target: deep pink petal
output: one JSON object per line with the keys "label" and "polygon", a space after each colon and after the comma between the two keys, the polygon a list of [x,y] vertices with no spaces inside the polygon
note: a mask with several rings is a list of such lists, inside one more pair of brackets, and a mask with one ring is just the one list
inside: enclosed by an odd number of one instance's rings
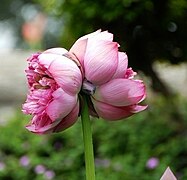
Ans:
{"label": "deep pink petal", "polygon": [[145,85],[140,81],[131,80],[127,79],[113,79],[107,83],[97,87],[95,94],[93,95],[96,100],[104,102],[115,106],[126,106],[136,104],[143,100],[143,96],[145,99]]}
{"label": "deep pink petal", "polygon": [[59,86],[67,92],[70,93],[75,94],[79,92],[81,87],[82,81],[82,75],[80,70],[74,61],[71,60],[63,56],[64,57],[60,57],[53,61],[48,69],[51,74]]}
{"label": "deep pink petal", "polygon": [[77,101],[77,95],[74,96],[70,95],[64,91],[60,88],[55,91],[54,91],[52,95],[53,97],[53,101],[47,106],[46,111],[46,112],[52,121],[56,121],[57,119],[61,119],[68,115],[71,112]]}
{"label": "deep pink petal", "polygon": [[147,106],[143,106],[137,105],[129,106],[119,107],[110,105],[96,100],[92,99],[93,104],[96,111],[99,116],[100,117],[107,120],[120,120],[128,117],[134,114],[144,110],[148,107]]}
{"label": "deep pink petal", "polygon": [[128,63],[128,58],[126,54],[127,53],[122,52],[118,52],[118,65],[115,73],[112,78],[113,79],[119,78],[123,78],[125,75],[127,69]]}
{"label": "deep pink petal", "polygon": [[[26,130],[27,129],[32,132],[38,134],[47,134],[52,133],[54,129],[61,121],[61,119],[59,119],[49,124],[47,124],[39,128],[33,123],[26,126]],[[38,118],[37,116],[36,118]]]}
{"label": "deep pink petal", "polygon": [[129,79],[133,79],[135,75],[136,75],[138,74],[131,69],[133,68],[128,68],[126,71],[124,78]]}
{"label": "deep pink petal", "polygon": [[115,72],[117,68],[118,64],[118,47],[117,43],[112,42],[108,41],[104,41],[102,40],[98,41],[92,38],[90,38],[89,40],[88,38],[87,48],[84,61],[85,75],[86,79],[96,85],[98,85],[103,84],[111,79]]}
{"label": "deep pink petal", "polygon": [[53,132],[59,132],[64,130],[71,126],[77,121],[79,112],[79,102],[77,102],[77,103],[71,112],[64,118],[63,119],[53,130]]}

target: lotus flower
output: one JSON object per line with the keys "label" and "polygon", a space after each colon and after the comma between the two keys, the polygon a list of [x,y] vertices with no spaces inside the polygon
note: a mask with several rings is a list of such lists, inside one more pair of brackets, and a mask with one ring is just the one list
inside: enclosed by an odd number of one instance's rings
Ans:
{"label": "lotus flower", "polygon": [[29,88],[29,93],[26,101],[23,107],[23,112],[26,114],[30,114],[33,116],[30,124],[26,127],[28,130],[38,134],[42,134],[61,131],[69,127],[77,121],[79,110],[79,105],[78,94],[81,88],[82,82],[82,74],[79,68],[75,58],[70,58],[67,54],[67,50],[60,48],[55,48],[39,53],[33,54],[28,60],[29,67],[26,71]]}
{"label": "lotus flower", "polygon": [[71,48],[69,53],[77,57],[83,70],[83,74],[84,78],[83,83],[82,90],[89,98],[90,106],[90,114],[94,116],[98,116],[105,119],[110,120],[117,120],[125,118],[130,116],[147,108],[147,106],[138,105],[140,102],[144,100],[146,96],[145,87],[144,83],[140,80],[135,80],[133,76],[137,74],[130,68],[128,68],[128,59],[126,53],[122,52],[118,52],[119,44],[113,41],[113,35],[106,31],[102,32],[99,30],[95,32],[79,38]]}
{"label": "lotus flower", "polygon": [[31,56],[28,60],[29,67],[26,71],[29,88],[29,93],[26,101],[23,107],[23,112],[26,114],[30,114],[33,116],[31,122],[27,127],[27,129],[35,133],[42,134],[61,131],[69,127],[77,121],[80,107],[78,96],[78,94],[86,96],[88,101],[90,115],[103,118],[109,120],[119,120],[130,116],[147,108],[147,106],[138,105],[140,102],[144,100],[146,96],[144,83],[140,80],[134,79],[135,72],[130,68],[128,68],[128,59],[126,53],[122,52],[119,52],[119,44],[113,41],[113,34],[106,31],[102,32],[100,30],[82,37],[77,40],[68,52],[68,51],[62,48],[55,48],[49,49],[41,53],[37,53]]}

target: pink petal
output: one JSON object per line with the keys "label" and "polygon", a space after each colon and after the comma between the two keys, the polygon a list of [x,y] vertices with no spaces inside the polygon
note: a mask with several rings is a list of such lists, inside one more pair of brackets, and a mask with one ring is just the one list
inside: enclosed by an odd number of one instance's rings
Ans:
{"label": "pink petal", "polygon": [[95,85],[99,85],[104,83],[110,80],[114,74],[117,68],[118,64],[118,47],[117,43],[106,41],[100,40],[98,41],[92,38],[88,39],[88,40],[86,53],[84,58],[85,76],[87,80],[91,82]]}
{"label": "pink petal", "polygon": [[100,29],[96,31],[83,36],[79,38],[76,42],[82,40],[88,39],[89,38],[94,37],[102,32],[101,31]]}
{"label": "pink petal", "polygon": [[48,54],[48,53],[52,54],[56,54],[62,56],[62,55],[67,53],[68,51],[66,49],[62,48],[58,47],[60,48],[54,48],[48,49],[42,53],[44,54]]}
{"label": "pink petal", "polygon": [[59,119],[55,121],[50,124],[44,126],[40,128],[37,128],[35,124],[33,123],[26,126],[26,130],[27,129],[32,132],[38,134],[47,134],[52,133],[54,128],[61,122],[61,119]]}
{"label": "pink petal", "polygon": [[118,65],[115,73],[112,78],[114,79],[117,78],[123,78],[125,75],[127,69],[128,63],[128,58],[126,54],[127,53],[121,52],[119,52],[118,55]]}
{"label": "pink petal", "polygon": [[63,57],[61,56],[65,54],[68,52],[66,49],[62,48],[52,48],[50,49],[49,49],[43,52],[43,53],[39,55],[38,60],[39,58],[39,63],[43,65],[47,68],[48,68],[53,61],[59,57]]}
{"label": "pink petal", "polygon": [[86,52],[88,39],[94,39],[98,41],[102,40],[111,41],[113,40],[113,34],[112,34],[107,31],[101,32],[101,30],[98,30],[94,32],[81,37],[75,42],[69,51],[71,53],[75,55],[78,59],[83,68],[84,68],[84,57]]}
{"label": "pink petal", "polygon": [[138,103],[145,98],[145,86],[142,82],[133,80],[125,79],[113,79],[107,83],[97,87],[95,94],[93,95],[95,99],[106,103],[111,105],[118,106],[126,106],[136,104]]}
{"label": "pink petal", "polygon": [[93,37],[91,36],[95,36],[95,35],[100,33],[100,30],[99,29],[98,31],[88,34],[79,38],[73,45],[69,51],[69,52],[73,54],[77,57],[79,61],[83,68],[84,62],[83,64],[84,58],[84,57],[86,49],[88,38]]}
{"label": "pink petal", "polygon": [[112,43],[113,39],[113,34],[108,32],[109,31],[105,31],[101,32],[101,30],[98,30],[94,32],[81,37],[81,39],[80,37],[77,41],[88,39],[94,38],[94,39],[98,40],[102,40],[111,41]]}
{"label": "pink petal", "polygon": [[82,67],[83,67],[84,62],[83,64],[85,52],[86,51],[87,39],[82,39],[84,40],[77,40],[73,46],[71,48],[69,52],[76,56],[80,63]]}
{"label": "pink petal", "polygon": [[79,112],[79,102],[77,102],[77,103],[73,109],[60,123],[54,128],[53,132],[59,132],[64,130],[71,126],[77,121]]}
{"label": "pink petal", "polygon": [[58,58],[52,62],[48,70],[50,70],[49,71],[59,86],[64,90],[69,93],[75,94],[79,92],[81,87],[82,79],[82,75],[80,70],[74,61],[71,60],[65,57],[60,57]]}
{"label": "pink petal", "polygon": [[128,117],[134,114],[144,110],[148,107],[146,106],[142,106],[136,105],[130,106],[118,107],[107,104],[96,100],[92,99],[93,104],[96,111],[99,116],[100,117],[107,120],[120,120]]}
{"label": "pink petal", "polygon": [[143,105],[145,106],[139,105],[135,105],[137,104],[130,106],[128,107],[130,107],[130,111],[133,113],[137,113],[142,111],[146,109],[147,109],[148,105]]}
{"label": "pink petal", "polygon": [[105,31],[95,34],[95,36],[91,36],[90,38],[93,38],[97,40],[102,40],[111,41],[112,43],[113,39],[113,34],[108,32],[109,31]]}
{"label": "pink petal", "polygon": [[54,91],[52,95],[54,99],[53,100],[47,107],[46,110],[46,112],[52,121],[56,121],[57,119],[61,119],[68,115],[71,112],[77,101],[77,95],[75,96],[70,95],[64,91],[60,88],[55,91]]}
{"label": "pink petal", "polygon": [[49,67],[53,61],[57,59],[58,57],[59,59],[59,55],[55,54],[47,53],[43,53],[45,54],[41,53],[43,54],[39,55],[38,60],[39,58],[39,63],[43,65],[45,68],[49,68]]}

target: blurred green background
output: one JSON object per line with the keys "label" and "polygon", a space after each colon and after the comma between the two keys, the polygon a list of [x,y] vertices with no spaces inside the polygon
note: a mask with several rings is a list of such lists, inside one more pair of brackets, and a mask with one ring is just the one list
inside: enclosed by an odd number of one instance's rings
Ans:
{"label": "blurred green background", "polygon": [[[141,78],[145,81],[148,91],[148,97],[145,103],[149,105],[148,110],[122,121],[110,122],[100,119],[92,119],[96,172],[97,179],[119,180],[123,179],[130,180],[158,180],[169,165],[177,178],[183,180],[187,179],[187,68],[186,64],[187,58],[187,0],[181,0],[94,0],[9,0],[2,0],[0,8],[0,65],[2,69],[0,73],[0,127],[1,131],[0,140],[0,179],[15,180],[46,180],[50,179],[59,180],[77,180],[85,178],[83,143],[80,120],[72,127],[62,133],[42,136],[34,135],[23,128],[31,118],[21,114],[21,106],[26,96],[26,87],[24,69],[26,65],[25,58],[32,52],[58,46],[69,48],[78,37],[98,29],[107,30],[114,34],[115,41],[119,42],[121,51],[126,51],[129,58],[129,66],[139,72]],[[5,103],[9,109],[8,113],[3,110]],[[6,113],[12,117],[3,115]]]}

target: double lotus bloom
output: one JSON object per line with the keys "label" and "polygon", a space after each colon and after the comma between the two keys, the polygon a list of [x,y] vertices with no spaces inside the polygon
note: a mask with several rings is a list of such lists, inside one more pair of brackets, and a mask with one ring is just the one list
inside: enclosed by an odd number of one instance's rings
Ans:
{"label": "double lotus bloom", "polygon": [[28,69],[27,67],[26,72],[29,88],[29,93],[26,101],[23,105],[23,113],[32,115],[32,119],[29,125],[25,127],[30,131],[39,134],[43,134],[62,131],[71,126],[76,122],[80,113],[82,102],[81,100],[83,96],[87,99],[90,115],[94,117],[100,117],[107,120],[113,121],[123,119],[141,111],[142,111],[148,107],[146,106],[139,105],[140,102],[144,100],[146,96],[145,85],[141,80],[134,79],[135,72],[130,68],[128,68],[128,59],[126,53],[118,51],[119,44],[113,41],[113,34],[106,31],[102,32],[99,30],[97,31],[79,38],[74,44],[69,51],[63,48],[52,48],[40,53],[33,54],[28,60]]}

